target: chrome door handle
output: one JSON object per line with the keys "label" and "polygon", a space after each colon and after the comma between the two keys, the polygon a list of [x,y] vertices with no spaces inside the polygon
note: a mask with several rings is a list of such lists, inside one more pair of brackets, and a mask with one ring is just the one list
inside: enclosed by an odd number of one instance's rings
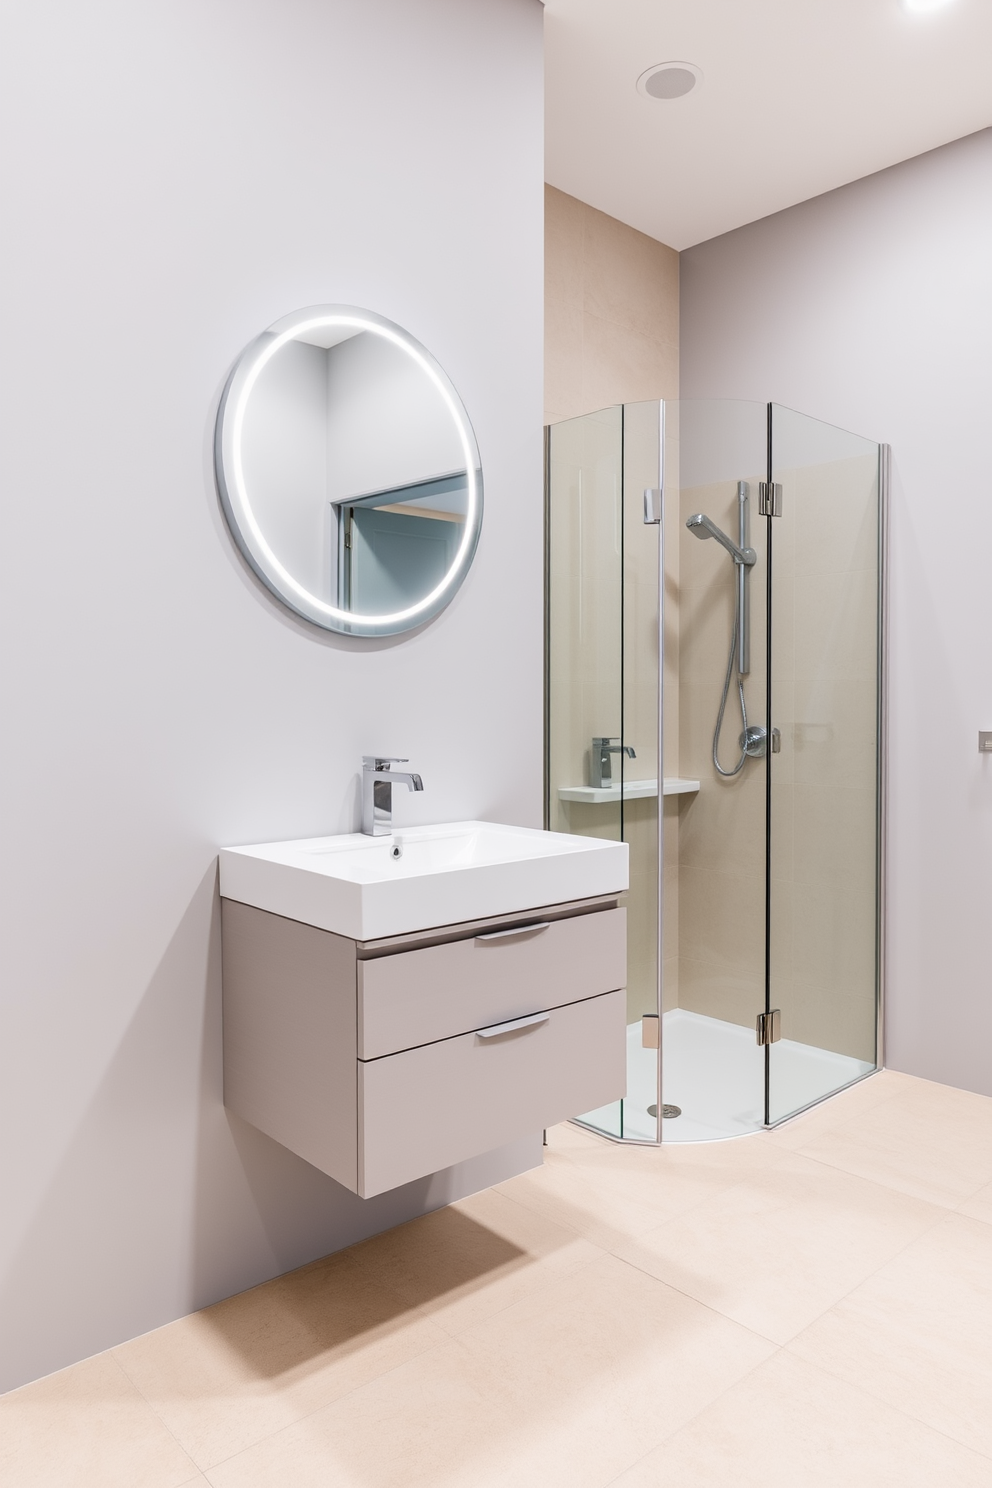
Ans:
{"label": "chrome door handle", "polygon": [[489,941],[520,936],[544,930],[550,927],[551,922],[538,922],[490,932],[480,933],[474,937],[476,941]]}
{"label": "chrome door handle", "polygon": [[550,1013],[539,1013],[475,1031],[479,1039],[490,1039],[515,1030],[538,1026],[549,1022]]}

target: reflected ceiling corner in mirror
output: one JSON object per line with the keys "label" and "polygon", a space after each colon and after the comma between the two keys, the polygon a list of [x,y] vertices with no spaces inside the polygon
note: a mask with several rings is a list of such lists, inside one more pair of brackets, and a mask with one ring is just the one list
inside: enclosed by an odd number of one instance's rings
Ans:
{"label": "reflected ceiling corner in mirror", "polygon": [[481,530],[483,495],[481,460],[469,417],[450,380],[430,353],[401,327],[372,312],[351,306],[321,305],[299,310],[273,324],[240,353],[222,394],[216,423],[215,462],[218,487],[228,525],[245,559],[269,590],[295,613],[323,629],[358,636],[386,636],[409,630],[436,616],[454,596],[472,563]]}

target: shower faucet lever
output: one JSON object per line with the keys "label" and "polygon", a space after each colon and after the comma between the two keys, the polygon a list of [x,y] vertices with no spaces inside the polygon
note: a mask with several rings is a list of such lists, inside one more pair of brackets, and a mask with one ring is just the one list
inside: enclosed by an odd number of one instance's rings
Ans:
{"label": "shower faucet lever", "polygon": [[622,744],[612,736],[597,736],[592,739],[591,758],[591,785],[595,788],[608,788],[613,785],[612,764],[612,754],[618,754],[633,759],[637,756],[632,746]]}

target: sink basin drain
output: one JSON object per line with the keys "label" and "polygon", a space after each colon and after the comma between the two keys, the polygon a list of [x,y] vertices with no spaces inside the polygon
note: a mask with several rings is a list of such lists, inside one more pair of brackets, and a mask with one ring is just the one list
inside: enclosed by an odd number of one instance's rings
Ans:
{"label": "sink basin drain", "polygon": [[[682,1115],[682,1109],[675,1105],[666,1104],[662,1106],[662,1119],[674,1119]],[[648,1106],[647,1111],[650,1116],[657,1117],[658,1111],[657,1104],[652,1104]]]}

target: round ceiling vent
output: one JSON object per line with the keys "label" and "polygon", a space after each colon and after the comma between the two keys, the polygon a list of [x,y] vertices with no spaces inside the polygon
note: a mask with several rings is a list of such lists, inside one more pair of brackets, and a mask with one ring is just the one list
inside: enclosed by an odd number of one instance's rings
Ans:
{"label": "round ceiling vent", "polygon": [[683,97],[702,84],[702,71],[692,63],[681,61],[668,61],[653,66],[645,71],[637,80],[637,90],[646,97],[659,100],[670,100]]}

